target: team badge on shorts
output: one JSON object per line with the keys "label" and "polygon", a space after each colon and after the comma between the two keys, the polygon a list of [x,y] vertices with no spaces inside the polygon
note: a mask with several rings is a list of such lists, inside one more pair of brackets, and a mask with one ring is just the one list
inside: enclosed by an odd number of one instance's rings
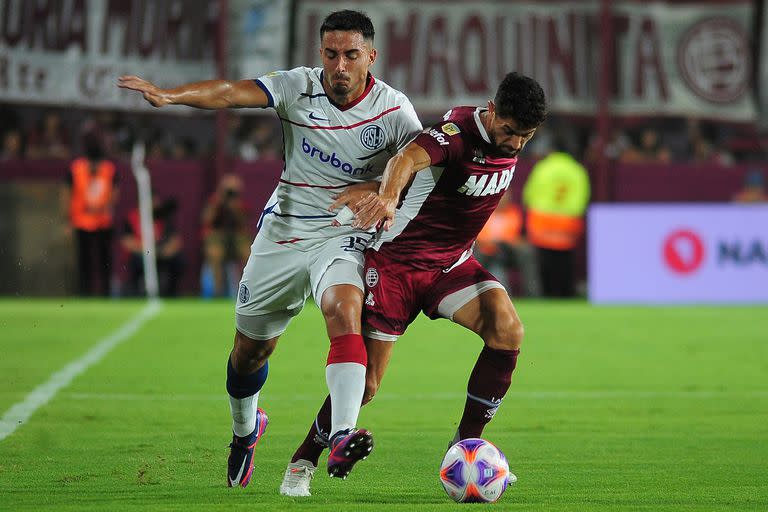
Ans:
{"label": "team badge on shorts", "polygon": [[375,287],[378,282],[379,278],[377,270],[372,267],[367,270],[365,277],[366,285],[370,288]]}
{"label": "team badge on shorts", "polygon": [[247,303],[250,297],[249,289],[247,287],[244,283],[242,284],[241,284],[239,289],[238,296],[239,301],[243,304]]}
{"label": "team badge on shorts", "polygon": [[378,124],[370,124],[361,131],[360,138],[361,143],[367,150],[374,150],[379,148],[383,143],[385,139],[384,135],[384,131]]}

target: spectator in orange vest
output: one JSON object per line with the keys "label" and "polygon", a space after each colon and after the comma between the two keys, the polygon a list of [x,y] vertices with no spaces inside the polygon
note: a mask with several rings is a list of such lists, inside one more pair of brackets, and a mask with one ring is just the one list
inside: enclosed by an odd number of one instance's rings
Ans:
{"label": "spectator in orange vest", "polygon": [[512,294],[509,278],[509,271],[513,269],[520,270],[523,295],[530,297],[537,297],[541,295],[538,265],[535,250],[522,236],[523,219],[522,210],[519,205],[513,203],[508,191],[501,199],[497,208],[492,214],[478,236],[475,247],[475,256],[505,287],[510,295]]}
{"label": "spectator in orange vest", "polygon": [[[69,220],[69,234],[76,237],[80,296],[98,295],[109,296],[112,265],[111,245],[113,232],[113,218],[114,208],[118,198],[118,175],[114,163],[106,158],[100,136],[94,131],[88,131],[83,136],[83,156],[71,162],[66,175],[66,185],[62,193],[62,205]],[[100,277],[95,279],[94,273]]]}
{"label": "spectator in orange vest", "polygon": [[[155,248],[160,295],[164,297],[173,297],[178,295],[178,284],[183,272],[184,264],[182,252],[182,239],[175,227],[175,215],[177,208],[177,200],[170,198],[161,201],[158,196],[153,195],[153,213]],[[145,290],[143,286],[144,269],[142,232],[139,211],[137,206],[128,213],[121,238],[121,246],[129,255],[128,268],[129,272],[127,294],[132,295],[144,294]]]}

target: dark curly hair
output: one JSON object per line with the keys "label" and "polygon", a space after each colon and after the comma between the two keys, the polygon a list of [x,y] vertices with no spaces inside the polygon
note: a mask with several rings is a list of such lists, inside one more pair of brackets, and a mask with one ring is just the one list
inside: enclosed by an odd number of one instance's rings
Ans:
{"label": "dark curly hair", "polygon": [[321,39],[326,32],[333,31],[346,31],[359,32],[367,40],[373,41],[375,32],[373,24],[370,18],[363,12],[351,10],[341,10],[329,14],[324,20],[320,28],[320,35]]}
{"label": "dark curly hair", "polygon": [[521,129],[532,129],[543,123],[547,114],[547,107],[544,93],[538,82],[534,79],[516,72],[511,72],[505,76],[498,88],[494,100],[496,107],[496,115],[502,118],[510,118],[515,120]]}

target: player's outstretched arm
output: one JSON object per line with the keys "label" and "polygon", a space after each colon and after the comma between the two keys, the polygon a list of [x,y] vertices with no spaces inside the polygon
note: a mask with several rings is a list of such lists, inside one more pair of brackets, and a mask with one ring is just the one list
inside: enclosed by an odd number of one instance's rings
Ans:
{"label": "player's outstretched arm", "polygon": [[185,105],[205,109],[214,109],[248,107],[263,107],[268,106],[269,99],[263,89],[252,80],[229,81],[225,80],[211,80],[192,83],[169,89],[163,89],[146,80],[136,76],[120,76],[117,82],[118,87],[133,90],[140,92],[149,103],[156,107],[162,107],[168,105]]}
{"label": "player's outstretched arm", "polygon": [[401,193],[408,184],[415,173],[426,168],[431,165],[431,158],[425,149],[415,142],[411,142],[388,161],[379,190],[378,194],[370,194],[359,202],[355,220],[351,226],[366,229],[381,222],[384,229],[388,230],[394,220],[395,212]]}

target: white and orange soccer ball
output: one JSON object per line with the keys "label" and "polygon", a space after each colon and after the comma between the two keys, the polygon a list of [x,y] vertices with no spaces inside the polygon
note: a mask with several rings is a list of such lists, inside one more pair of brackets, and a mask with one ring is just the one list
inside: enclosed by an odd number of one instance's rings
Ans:
{"label": "white and orange soccer ball", "polygon": [[460,441],[452,446],[445,455],[440,468],[440,479],[447,494],[457,502],[494,502],[498,500],[509,485],[515,483],[517,479],[515,475],[509,471],[508,463],[503,453],[493,444],[483,439],[477,438],[471,438]]}

